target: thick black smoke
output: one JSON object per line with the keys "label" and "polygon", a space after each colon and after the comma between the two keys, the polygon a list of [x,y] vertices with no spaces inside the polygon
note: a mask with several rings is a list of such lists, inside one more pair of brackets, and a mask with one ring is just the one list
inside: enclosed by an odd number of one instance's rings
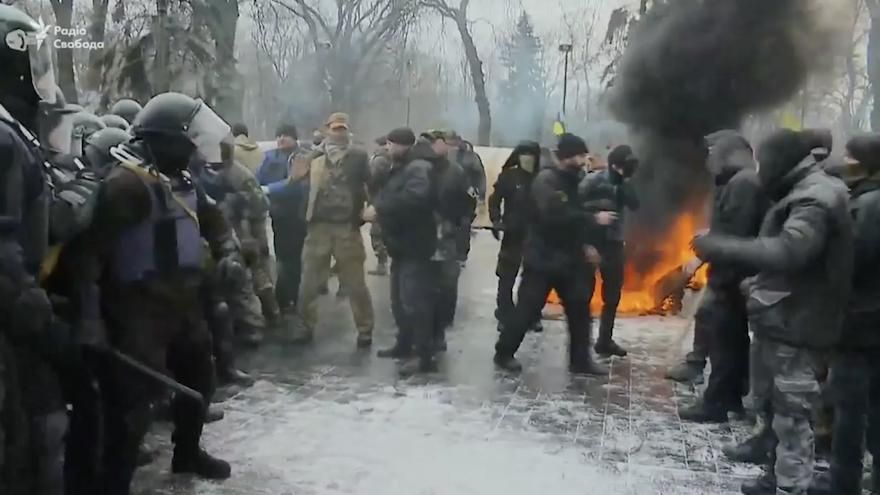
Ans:
{"label": "thick black smoke", "polygon": [[703,136],[720,129],[737,128],[748,114],[778,106],[797,94],[811,73],[825,68],[832,62],[833,30],[823,25],[823,14],[815,7],[833,0],[672,0],[667,4],[655,5],[639,23],[621,63],[610,100],[610,107],[615,116],[630,128],[644,165],[638,179],[643,198],[643,212],[635,218],[635,233],[645,234],[648,225],[661,233],[682,210],[693,210],[703,203],[711,184],[703,162],[705,154]]}

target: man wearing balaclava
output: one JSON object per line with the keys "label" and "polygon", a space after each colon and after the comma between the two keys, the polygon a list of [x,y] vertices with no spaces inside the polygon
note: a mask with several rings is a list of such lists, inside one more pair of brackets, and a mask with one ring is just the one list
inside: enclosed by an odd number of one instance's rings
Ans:
{"label": "man wearing balaclava", "polygon": [[781,130],[767,138],[758,149],[758,174],[762,187],[774,203],[766,214],[758,237],[753,239],[714,233],[696,237],[693,246],[698,257],[710,263],[734,263],[758,271],[748,285],[747,309],[750,327],[754,334],[751,352],[751,379],[756,408],[775,438],[777,447],[770,454],[771,463],[757,479],[743,484],[744,494],[806,494],[811,484],[814,464],[814,432],[811,422],[814,403],[821,392],[817,377],[818,355],[838,345],[852,278],[853,238],[847,187],[840,181],[823,172],[810,154],[828,132]]}
{"label": "man wearing balaclava", "polygon": [[[503,166],[488,201],[489,214],[493,227],[492,232],[496,240],[501,240],[501,246],[498,256],[496,274],[498,278],[497,303],[495,314],[500,332],[503,327],[503,322],[511,316],[514,308],[513,291],[516,279],[522,264],[523,248],[527,231],[527,218],[532,208],[530,196],[531,184],[540,167],[539,163],[541,151],[538,143],[528,141],[519,144],[513,151]],[[533,329],[541,332],[540,314],[537,314]]]}
{"label": "man wearing balaclava", "polygon": [[[844,162],[836,170],[850,188],[850,209],[854,222],[854,252],[851,296],[846,311],[840,342],[831,360],[830,384],[835,420],[833,430],[830,494],[848,495],[861,493],[864,450],[864,443],[873,456],[872,493],[880,493],[880,398],[877,392],[880,385],[880,282],[876,276],[880,271],[880,134],[856,136],[847,143]],[[867,442],[864,441],[867,428]]]}
{"label": "man wearing balaclava", "polygon": [[606,356],[612,355],[622,357],[626,356],[627,352],[613,340],[613,330],[617,308],[624,280],[624,216],[627,210],[637,210],[640,204],[635,190],[629,180],[638,168],[638,160],[629,146],[621,145],[613,149],[608,156],[608,168],[588,174],[579,186],[580,199],[585,209],[596,213],[603,210],[615,212],[616,220],[607,226],[597,227],[587,234],[597,247],[602,258],[599,268],[601,273],[603,305],[598,336],[595,349],[598,354]]}
{"label": "man wearing balaclava", "polygon": [[588,306],[598,255],[596,247],[589,244],[584,234],[597,225],[609,225],[614,219],[614,212],[604,211],[595,213],[584,211],[578,197],[578,185],[583,176],[583,170],[587,163],[589,151],[583,139],[571,134],[564,134],[560,137],[556,153],[559,163],[539,171],[531,185],[531,198],[535,209],[529,217],[527,238],[524,246],[522,279],[519,288],[517,304],[512,317],[503,322],[504,326],[496,346],[495,363],[499,368],[516,373],[523,368],[514,356],[535,316],[542,308],[550,291],[555,289],[564,306],[569,330],[569,369],[575,374],[606,375],[607,370],[596,362],[590,352],[591,319]]}
{"label": "man wearing balaclava", "polygon": [[[756,272],[734,264],[714,263],[709,268],[708,283],[695,316],[695,331],[693,351],[683,368],[701,376],[707,356],[712,360],[711,372],[703,398],[693,406],[680,408],[679,414],[684,421],[709,422],[728,422],[728,412],[742,413],[742,399],[748,392],[749,338],[746,302],[739,285],[747,277]],[[710,232],[744,238],[756,238],[768,206],[757,175],[753,150],[748,141],[735,130],[723,130],[705,137],[708,149],[707,168],[714,178],[715,186]],[[749,453],[754,445],[763,453],[767,450],[757,439],[734,448]],[[691,356],[700,354],[703,362],[698,364]],[[734,450],[726,448],[724,453],[729,454]],[[740,454],[731,457],[744,457]]]}
{"label": "man wearing balaclava", "polygon": [[[305,344],[312,342],[318,316],[317,300],[321,288],[329,278],[331,258],[336,260],[340,285],[347,290],[357,331],[357,347],[365,348],[371,347],[374,316],[371,297],[366,284],[364,266],[366,255],[360,228],[365,221],[364,217],[368,183],[370,179],[369,160],[366,152],[352,145],[348,114],[334,113],[325,121],[325,140],[311,152],[308,157],[294,165],[296,181],[308,180],[309,188],[305,218],[308,226],[302,257],[303,273],[294,327],[294,343]],[[306,170],[301,173],[295,170],[301,167]]]}

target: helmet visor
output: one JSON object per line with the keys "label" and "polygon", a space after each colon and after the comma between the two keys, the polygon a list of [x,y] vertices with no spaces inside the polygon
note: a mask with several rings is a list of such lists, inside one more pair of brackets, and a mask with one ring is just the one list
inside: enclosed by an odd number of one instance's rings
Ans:
{"label": "helmet visor", "polygon": [[28,51],[32,80],[35,91],[41,100],[50,103],[56,103],[56,89],[57,85],[56,81],[52,55],[52,40],[48,37],[39,38],[33,39],[33,36],[28,47]]}
{"label": "helmet visor", "polygon": [[222,161],[220,144],[231,132],[231,127],[206,104],[198,99],[199,104],[197,110],[193,116],[187,129],[187,136],[195,146],[197,151],[207,163],[217,163]]}
{"label": "helmet visor", "polygon": [[46,102],[40,102],[41,109],[39,116],[40,141],[43,147],[53,152],[67,154],[71,152],[71,146],[73,135],[76,113],[62,107]]}

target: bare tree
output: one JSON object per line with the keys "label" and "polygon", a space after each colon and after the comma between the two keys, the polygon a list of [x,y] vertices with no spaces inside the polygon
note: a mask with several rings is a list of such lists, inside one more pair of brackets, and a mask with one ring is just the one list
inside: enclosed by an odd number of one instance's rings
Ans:
{"label": "bare tree", "polygon": [[470,23],[468,17],[468,8],[471,0],[460,0],[457,8],[449,5],[449,0],[420,0],[421,5],[432,9],[444,18],[452,21],[455,25],[461,38],[465,53],[474,90],[474,97],[479,112],[478,145],[490,145],[492,122],[490,105],[486,89],[486,77],[483,70],[483,63],[477,50],[476,45],[470,30]]}
{"label": "bare tree", "polygon": [[[89,40],[96,43],[103,43],[105,40],[107,15],[108,13],[109,0],[92,0],[92,11],[89,28]],[[98,50],[90,50],[88,58],[88,71],[85,85],[88,89],[99,92],[101,80],[101,64],[102,52]],[[121,1],[119,5],[125,5]]]}
{"label": "bare tree", "polygon": [[[57,50],[58,64],[59,85],[68,102],[74,103],[78,102],[78,95],[74,70],[73,49],[69,48]],[[51,0],[51,5],[55,16],[56,24],[60,27],[66,30],[70,29],[72,24],[73,10],[73,0]]]}
{"label": "bare tree", "polygon": [[880,0],[868,0],[868,5],[870,16],[870,28],[868,37],[867,60],[868,73],[874,102],[871,114],[871,128],[875,131],[880,131]]}
{"label": "bare tree", "polygon": [[214,76],[206,81],[206,92],[205,97],[226,120],[233,122],[241,121],[243,90],[241,76],[237,68],[235,53],[236,29],[240,13],[239,9],[238,0],[214,0],[206,2],[193,2],[195,13],[204,19],[210,37],[213,41],[214,51]]}
{"label": "bare tree", "polygon": [[416,0],[334,0],[335,9],[321,9],[330,1],[321,3],[314,0],[271,0],[276,4],[286,9],[306,24],[309,39],[316,55],[317,69],[316,77],[324,84],[333,108],[355,113],[363,103],[366,92],[370,89],[366,83],[372,72],[374,64],[383,52],[413,18],[418,6]]}

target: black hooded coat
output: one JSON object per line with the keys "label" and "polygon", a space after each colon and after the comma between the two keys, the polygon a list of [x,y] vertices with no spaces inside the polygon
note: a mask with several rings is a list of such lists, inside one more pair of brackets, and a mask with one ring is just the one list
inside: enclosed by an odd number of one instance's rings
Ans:
{"label": "black hooded coat", "polygon": [[[488,200],[488,210],[493,226],[501,226],[507,235],[521,238],[525,236],[529,211],[531,207],[530,193],[532,181],[542,166],[541,159],[541,150],[539,144],[535,142],[525,142],[519,144],[513,151],[503,166],[492,192]],[[520,155],[534,155],[536,160],[534,172],[529,172],[519,166],[519,159]]]}
{"label": "black hooded coat", "polygon": [[733,263],[759,272],[751,281],[747,305],[751,327],[758,337],[786,343],[795,347],[827,349],[838,344],[851,287],[853,252],[853,238],[847,188],[841,181],[828,175],[819,168],[810,154],[814,139],[810,132],[781,131],[764,142],[758,151],[759,177],[763,188],[775,202],[764,217],[758,238],[752,239],[711,233],[694,241],[697,254],[710,263]]}

